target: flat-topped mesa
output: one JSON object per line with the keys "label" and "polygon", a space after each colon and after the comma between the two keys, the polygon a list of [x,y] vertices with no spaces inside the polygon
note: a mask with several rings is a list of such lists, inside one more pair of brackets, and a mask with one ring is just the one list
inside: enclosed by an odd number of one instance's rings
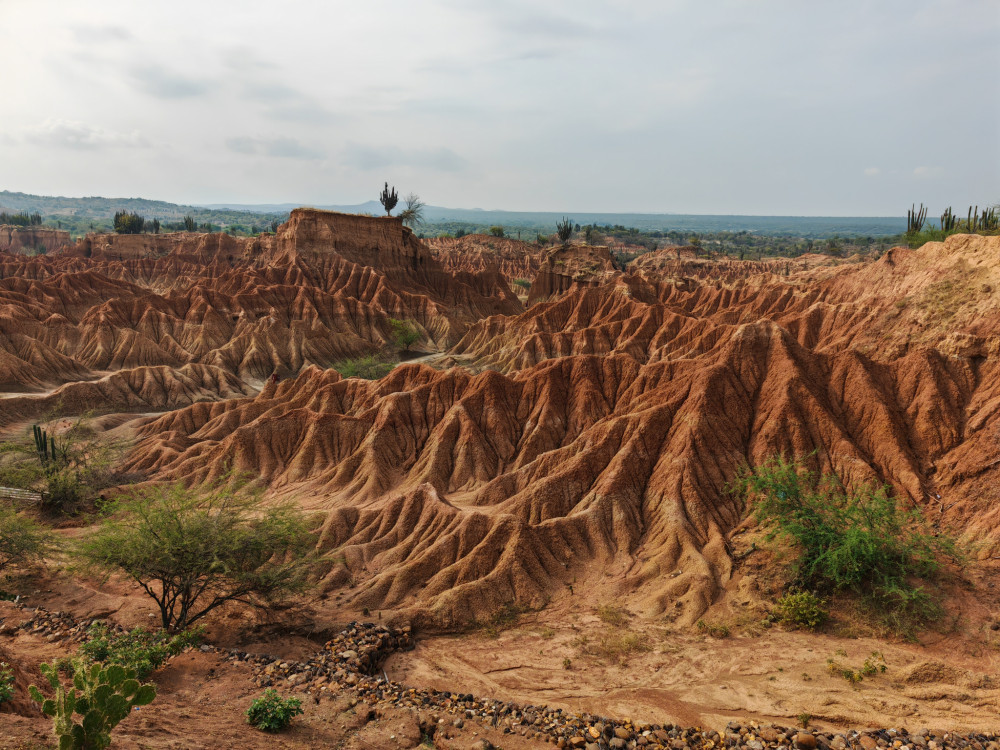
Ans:
{"label": "flat-topped mesa", "polygon": [[223,233],[172,232],[163,234],[132,234],[98,233],[89,234],[77,240],[76,244],[67,250],[67,254],[75,257],[117,261],[164,257],[169,255],[188,260],[207,262],[218,260],[232,261],[243,259],[258,254],[273,241],[274,237],[266,235],[258,238],[236,237]]}
{"label": "flat-topped mesa", "polygon": [[0,252],[14,253],[36,251],[51,252],[71,243],[70,234],[65,230],[34,226],[26,227],[2,224],[0,228]]}
{"label": "flat-topped mesa", "polygon": [[435,258],[427,245],[416,238],[411,230],[396,217],[376,217],[305,208],[292,210],[289,221],[279,227],[274,243],[273,262],[294,264],[301,260],[307,260],[317,267],[326,268],[326,259],[339,258],[359,266],[377,269],[389,282],[408,292],[426,295],[437,302],[450,306],[459,318],[477,319],[496,314],[513,314],[523,309],[504,278],[494,269],[475,274],[450,272]]}
{"label": "flat-topped mesa", "polygon": [[527,302],[529,307],[538,302],[548,301],[556,299],[576,285],[580,287],[598,286],[611,280],[617,273],[607,246],[572,245],[562,245],[549,250],[545,255],[541,266],[531,288]]}
{"label": "flat-topped mesa", "polygon": [[334,252],[352,262],[385,270],[401,263],[414,267],[426,264],[433,259],[429,249],[413,236],[413,232],[396,217],[377,217],[305,208],[292,210],[288,221],[278,228],[275,248],[279,256]]}

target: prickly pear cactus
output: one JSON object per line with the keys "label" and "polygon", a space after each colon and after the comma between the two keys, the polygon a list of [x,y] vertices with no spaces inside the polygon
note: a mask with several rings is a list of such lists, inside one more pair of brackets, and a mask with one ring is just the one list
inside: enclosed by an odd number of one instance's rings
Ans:
{"label": "prickly pear cactus", "polygon": [[[110,746],[110,732],[137,706],[149,705],[156,696],[155,687],[151,684],[141,685],[135,678],[135,672],[118,666],[103,667],[100,663],[89,664],[79,660],[74,663],[73,688],[68,690],[61,684],[56,665],[42,664],[40,669],[55,693],[54,698],[46,698],[34,684],[28,688],[33,700],[41,705],[42,712],[53,719],[59,750],[103,750]],[[74,714],[80,716],[80,720],[74,720]]]}

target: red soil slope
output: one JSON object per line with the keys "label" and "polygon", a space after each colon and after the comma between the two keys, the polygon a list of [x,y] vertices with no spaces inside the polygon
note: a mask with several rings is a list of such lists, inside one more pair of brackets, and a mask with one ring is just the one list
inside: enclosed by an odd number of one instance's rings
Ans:
{"label": "red soil slope", "polygon": [[41,227],[25,227],[2,224],[0,228],[0,252],[14,253],[19,252],[33,252],[40,250],[47,252],[54,251],[70,244],[70,233],[64,230]]}
{"label": "red soil slope", "polygon": [[458,238],[434,238],[426,241],[435,256],[448,270],[474,272],[497,269],[510,280],[521,279],[533,281],[541,265],[543,250],[536,245],[510,238],[500,238],[488,235],[471,234]]}
{"label": "red soil slope", "polygon": [[890,481],[907,501],[926,505],[933,521],[983,539],[987,556],[997,541],[996,450],[1000,388],[997,365],[1000,268],[1000,238],[957,236],[917,251],[896,249],[873,263],[795,269],[757,264],[720,263],[718,277],[655,273],[625,276],[598,268],[584,283],[573,282],[558,301],[537,304],[522,315],[494,315],[472,326],[451,353],[500,369],[479,374],[409,365],[372,384],[312,368],[251,398],[191,406],[146,422],[131,469],[193,481],[219,476],[229,461],[326,513],[322,546],[331,552],[327,584],[354,583],[347,593],[358,606],[400,611],[427,622],[450,623],[469,620],[509,604],[539,606],[567,586],[610,574],[651,613],[693,622],[732,574],[728,537],[745,510],[725,488],[742,462],[758,463],[779,452],[811,458],[817,469],[836,471],[847,483]]}
{"label": "red soil slope", "polygon": [[409,320],[421,335],[416,348],[442,349],[457,341],[473,322],[487,315],[517,313],[522,307],[497,271],[456,276],[446,271],[399,221],[298,209],[276,234],[253,239],[183,233],[168,235],[95,235],[82,239],[69,253],[37,258],[0,254],[0,391],[25,391],[80,380],[92,380],[118,370],[148,367],[178,368],[194,364],[216,368],[245,382],[261,381],[273,373],[293,375],[308,365],[328,366],[339,360],[379,350],[392,338],[390,318]]}
{"label": "red soil slope", "polygon": [[603,246],[573,245],[562,245],[546,250],[541,266],[529,293],[527,304],[531,306],[539,302],[556,299],[569,290],[576,287],[595,287],[607,282],[617,275],[608,248]]}

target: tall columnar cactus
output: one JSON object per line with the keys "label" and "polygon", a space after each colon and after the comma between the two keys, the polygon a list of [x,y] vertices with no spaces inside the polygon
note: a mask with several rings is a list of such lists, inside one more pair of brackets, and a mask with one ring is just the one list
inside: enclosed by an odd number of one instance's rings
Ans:
{"label": "tall columnar cactus", "polygon": [[952,212],[951,207],[948,207],[942,215],[941,218],[941,229],[946,232],[951,231],[955,229],[958,221],[956,216]]}
{"label": "tall columnar cactus", "polygon": [[907,233],[919,233],[921,230],[926,219],[927,210],[922,203],[918,212],[913,205],[908,212],[907,223]]}
{"label": "tall columnar cactus", "polygon": [[[37,425],[33,425],[33,434],[37,452],[41,465],[47,469],[55,464],[59,459],[55,437],[47,435],[47,431]],[[65,459],[66,453],[65,448],[63,451],[63,458]]]}
{"label": "tall columnar cactus", "polygon": [[40,462],[44,467],[49,463],[49,445],[46,431],[37,425],[33,425],[32,429],[35,443]]}
{"label": "tall columnar cactus", "polygon": [[387,181],[383,190],[379,197],[380,202],[383,206],[387,213],[387,216],[391,216],[391,212],[398,202],[398,196],[394,186],[390,191]]}
{"label": "tall columnar cactus", "polygon": [[[149,705],[157,695],[153,684],[141,685],[135,678],[135,672],[118,666],[103,667],[100,663],[88,664],[77,661],[74,665],[73,688],[68,690],[61,685],[56,664],[41,664],[40,669],[55,693],[54,698],[46,698],[34,684],[29,687],[31,698],[40,705],[43,713],[53,719],[59,750],[103,750],[110,746],[112,730],[137,706]],[[82,718],[74,721],[74,714]]]}
{"label": "tall columnar cactus", "polygon": [[996,211],[996,207],[992,207],[984,210],[982,217],[981,226],[984,231],[996,231],[1000,226],[1000,219]]}
{"label": "tall columnar cactus", "polygon": [[970,205],[967,217],[967,228],[970,233],[976,233],[979,228],[979,222],[980,218],[979,216],[978,205],[974,209]]}

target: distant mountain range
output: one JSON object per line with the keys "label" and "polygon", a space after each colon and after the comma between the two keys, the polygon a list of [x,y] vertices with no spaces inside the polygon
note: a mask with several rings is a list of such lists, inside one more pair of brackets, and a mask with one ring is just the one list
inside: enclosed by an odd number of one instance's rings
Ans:
{"label": "distant mountain range", "polygon": [[[470,231],[499,224],[510,230],[551,232],[565,215],[576,223],[632,227],[644,231],[673,231],[690,232],[745,231],[766,235],[818,238],[833,236],[882,236],[899,234],[906,229],[905,217],[825,217],[713,215],[588,212],[524,212],[427,206],[424,210],[425,230],[467,226]],[[216,223],[268,222],[285,216],[293,209],[307,204],[292,203],[256,204],[218,203],[193,206],[139,198],[115,198],[91,197],[75,198],[42,196],[0,190],[0,208],[41,213],[54,219],[109,220],[116,211],[123,210],[139,213],[150,219],[178,220],[189,214],[201,221],[207,218]],[[315,208],[352,213],[365,212],[380,216],[384,210],[376,200],[352,205],[335,204],[310,206]]]}

